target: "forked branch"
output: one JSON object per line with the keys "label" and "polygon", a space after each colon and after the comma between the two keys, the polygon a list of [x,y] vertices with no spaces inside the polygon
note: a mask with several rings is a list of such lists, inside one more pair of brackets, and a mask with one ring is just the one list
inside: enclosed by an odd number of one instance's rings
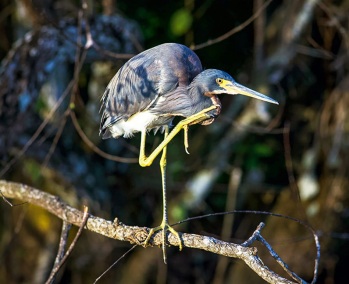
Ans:
{"label": "forked branch", "polygon": [[[211,237],[193,234],[179,233],[184,247],[200,249],[228,257],[241,259],[254,271],[262,278],[269,283],[307,283],[292,272],[291,274],[296,282],[283,278],[265,266],[257,254],[257,249],[254,247],[247,247],[255,240],[262,241],[260,231],[263,225],[260,225],[250,239],[241,245],[222,241]],[[27,185],[0,180],[0,190],[3,197],[17,199],[41,207],[55,215],[63,221],[80,227],[86,219],[86,214],[70,206],[64,202],[58,197],[28,186]],[[120,222],[117,218],[113,221],[109,221],[89,214],[85,228],[89,230],[113,239],[130,242],[132,244],[142,245],[147,237],[150,229],[145,227],[128,226]],[[160,246],[162,241],[160,232],[149,241],[148,245],[153,246]],[[170,233],[167,240],[170,245],[178,246],[178,239]],[[282,262],[282,268],[288,268],[286,264]],[[8,206],[4,201],[3,206]],[[269,250],[270,245],[266,246]]]}

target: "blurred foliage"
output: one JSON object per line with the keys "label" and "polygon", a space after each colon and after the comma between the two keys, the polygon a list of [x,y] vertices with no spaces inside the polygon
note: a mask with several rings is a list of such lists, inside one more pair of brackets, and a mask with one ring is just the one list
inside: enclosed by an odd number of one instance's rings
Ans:
{"label": "blurred foliage", "polygon": [[[274,0],[267,8],[262,22],[254,22],[232,36],[218,43],[196,50],[205,68],[215,68],[227,71],[243,84],[259,90],[280,101],[280,108],[267,107],[262,111],[259,103],[222,96],[223,110],[221,116],[210,127],[192,126],[189,135],[190,142],[189,157],[184,150],[182,133],[168,147],[168,196],[172,223],[190,216],[224,211],[227,206],[239,209],[264,210],[283,214],[306,220],[317,230],[321,232],[322,258],[319,283],[343,283],[349,257],[348,240],[341,234],[349,231],[348,206],[348,120],[349,94],[348,57],[349,39],[348,23],[349,1],[318,1],[313,16],[292,45],[287,42],[297,30],[293,25],[306,1],[288,1]],[[82,67],[74,97],[68,96],[41,135],[1,178],[22,182],[57,195],[77,208],[87,203],[93,215],[112,220],[117,216],[125,224],[151,227],[158,224],[161,217],[161,183],[158,165],[143,169],[136,163],[118,163],[97,155],[81,138],[66,111],[74,111],[82,130],[90,140],[107,153],[128,158],[138,158],[139,134],[131,140],[122,139],[101,141],[98,135],[100,98],[107,84],[125,60],[107,58],[103,61],[90,62]],[[217,38],[242,23],[252,15],[254,6],[265,1],[188,0],[180,1],[88,1],[90,18],[111,11],[137,22],[144,37],[137,42],[143,49],[165,42],[177,42],[192,46]],[[58,245],[61,222],[48,213],[27,204],[11,208],[3,202],[0,207],[0,283],[42,283],[51,269]],[[179,253],[177,248],[169,248],[168,265],[164,267],[160,248],[138,248],[129,254],[101,279],[101,283],[264,283],[235,260],[228,263],[222,273],[217,270],[218,257],[208,253],[186,249]],[[251,234],[260,221],[266,221],[265,236],[295,272],[310,281],[315,254],[311,237],[300,224],[265,216],[236,214],[228,240],[242,242]],[[28,31],[47,25],[54,28],[61,19],[76,19],[81,5],[80,1],[5,0],[0,3],[0,58],[6,60],[11,53],[11,47]],[[56,283],[91,283],[129,248],[129,244],[117,242],[85,231],[68,262],[56,279]],[[58,67],[42,88],[40,94],[27,111],[33,113],[30,120],[25,120],[9,129],[7,134],[21,126],[25,129],[4,157],[0,157],[0,166],[5,167],[26,145],[72,78],[74,66],[71,62]],[[210,188],[193,207],[187,205],[195,194],[187,189],[200,172],[216,167],[220,163],[219,173]],[[212,217],[181,224],[178,230],[220,237],[224,222],[223,217]],[[307,184],[296,184],[304,176],[304,180],[315,184],[318,191],[308,199],[300,200],[298,191],[307,190]],[[242,176],[237,189],[232,186],[233,168],[241,169]],[[162,137],[149,135],[147,151],[152,150]],[[260,112],[269,114],[269,119],[255,121],[251,116],[261,117]],[[227,202],[227,191],[236,191],[235,200]],[[217,152],[227,139],[232,141],[223,152]],[[275,268],[275,264],[265,254],[267,266]],[[258,43],[257,34],[262,35],[263,41]],[[29,83],[18,80],[18,85]]]}
{"label": "blurred foliage", "polygon": [[172,16],[170,20],[170,29],[172,33],[176,36],[181,36],[189,32],[190,29],[193,21],[191,13],[186,9],[180,9],[176,11],[175,11]]}

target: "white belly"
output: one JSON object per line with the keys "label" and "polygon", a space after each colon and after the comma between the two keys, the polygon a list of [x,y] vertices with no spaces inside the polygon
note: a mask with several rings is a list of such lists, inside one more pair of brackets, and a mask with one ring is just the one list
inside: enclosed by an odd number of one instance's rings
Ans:
{"label": "white belly", "polygon": [[116,123],[110,127],[110,130],[114,138],[118,138],[120,136],[124,136],[122,137],[128,138],[133,136],[133,133],[140,132],[149,128],[147,127],[153,123],[157,118],[157,116],[147,111],[144,112],[141,112],[136,114],[132,116],[127,120],[121,120]]}

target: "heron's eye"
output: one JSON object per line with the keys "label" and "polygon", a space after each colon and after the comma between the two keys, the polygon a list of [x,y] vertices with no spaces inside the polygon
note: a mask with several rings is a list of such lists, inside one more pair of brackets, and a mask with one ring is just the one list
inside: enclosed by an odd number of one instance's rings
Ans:
{"label": "heron's eye", "polygon": [[216,81],[219,85],[223,83],[223,80],[221,78],[217,78]]}

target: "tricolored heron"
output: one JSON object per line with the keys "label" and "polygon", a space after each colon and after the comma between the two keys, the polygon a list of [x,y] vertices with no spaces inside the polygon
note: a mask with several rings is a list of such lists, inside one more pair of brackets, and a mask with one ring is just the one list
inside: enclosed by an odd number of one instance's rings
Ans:
{"label": "tricolored heron", "polygon": [[[141,141],[139,159],[139,164],[143,167],[150,166],[158,155],[162,152],[160,163],[162,178],[163,202],[163,219],[161,225],[151,230],[144,244],[148,243],[152,235],[159,230],[163,231],[162,245],[164,260],[166,264],[166,238],[168,230],[178,238],[180,251],[182,247],[182,242],[178,233],[168,224],[166,194],[166,157],[167,145],[179,131],[184,130],[184,144],[187,152],[188,140],[187,132],[190,125],[197,124],[207,125],[212,123],[219,114],[221,109],[221,104],[217,94],[240,94],[278,105],[277,101],[237,83],[230,75],[223,71],[214,69],[203,70],[200,60],[194,52],[184,45],[173,43],[166,43],[147,50],[135,56],[123,65],[109,83],[103,96],[101,110],[103,112],[100,127],[100,133],[103,139],[123,137],[130,138],[137,132],[141,132]],[[164,135],[164,141],[147,157],[145,153],[146,135],[150,130],[161,131]],[[169,132],[173,119],[177,116],[184,118]]]}

